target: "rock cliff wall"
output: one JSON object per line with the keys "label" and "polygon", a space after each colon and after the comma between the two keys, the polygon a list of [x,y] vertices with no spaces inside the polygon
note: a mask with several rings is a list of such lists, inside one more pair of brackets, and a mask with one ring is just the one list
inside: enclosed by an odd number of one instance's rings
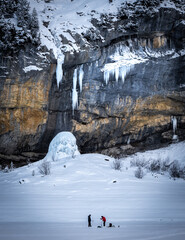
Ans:
{"label": "rock cliff wall", "polygon": [[[64,74],[59,89],[56,82],[56,59],[46,50],[40,50],[25,48],[16,56],[1,56],[0,103],[0,159],[23,161],[29,158],[33,160],[40,158],[46,153],[50,140],[59,132],[65,130],[73,132],[77,139],[77,143],[81,152],[92,152],[97,151],[114,155],[122,155],[136,151],[138,147],[143,148],[150,146],[159,146],[163,143],[172,142],[174,135],[178,135],[178,140],[183,140],[185,136],[185,59],[184,50],[185,44],[184,15],[179,10],[160,8],[159,12],[153,12],[149,14],[138,12],[135,19],[127,19],[123,13],[117,21],[111,21],[110,16],[102,17],[101,21],[96,19],[91,19],[96,30],[92,34],[92,30],[85,36],[89,44],[85,45],[80,40],[81,36],[77,34],[73,36],[81,48],[80,52],[67,52],[62,66]],[[173,118],[177,119],[177,129],[173,130]],[[105,40],[100,42],[99,33]],[[61,41],[65,41],[61,35]]]}

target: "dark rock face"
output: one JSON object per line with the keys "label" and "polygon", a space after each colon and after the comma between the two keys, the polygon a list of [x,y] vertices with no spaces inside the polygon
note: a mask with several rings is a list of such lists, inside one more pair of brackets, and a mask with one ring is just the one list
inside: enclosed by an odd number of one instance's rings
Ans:
{"label": "dark rock face", "polygon": [[[56,68],[48,60],[46,57],[42,58],[37,55],[34,49],[28,50],[20,51],[19,55],[10,57],[11,56],[1,56],[1,63],[0,100],[0,154],[0,158],[8,160],[10,155],[18,155],[16,156],[11,156],[11,160],[19,161],[24,161],[29,158],[36,159],[41,156],[34,153],[35,152],[39,151],[38,145],[44,132],[45,132],[48,115],[48,98],[51,85],[51,80]],[[29,69],[25,67],[29,65]],[[33,69],[38,66],[36,70]],[[29,153],[33,151],[33,154]]]}
{"label": "dark rock face", "polygon": [[[21,161],[30,158],[40,158],[40,153],[46,153],[50,141],[59,131],[72,131],[76,137],[81,152],[92,152],[97,151],[116,156],[132,153],[139,149],[144,149],[149,146],[159,146],[164,143],[172,142],[173,134],[178,135],[179,140],[183,140],[185,135],[185,55],[183,54],[185,34],[182,13],[174,9],[162,8],[158,11],[148,15],[137,12],[137,21],[128,20],[123,13],[117,22],[104,21],[104,26],[94,19],[92,21],[97,30],[104,37],[105,41],[101,43],[98,37],[92,41],[89,37],[89,46],[82,46],[82,51],[74,54],[66,53],[63,67],[64,75],[60,88],[57,87],[55,74],[56,64],[45,52],[45,60],[39,56],[34,48],[31,56],[29,51],[20,52],[19,56],[11,58],[1,57],[1,73],[2,77],[0,83],[0,148],[1,158],[6,159],[5,155],[19,156]],[[134,60],[133,54],[137,58],[138,62],[125,67],[125,65],[118,67],[119,77],[114,69],[114,73],[110,71],[107,84],[103,68],[108,64],[114,64],[117,60],[110,58],[118,52],[122,56],[129,54],[129,59]],[[73,102],[72,98],[73,80],[75,69],[79,72],[81,67],[84,73],[82,88],[80,92],[79,73],[77,82],[78,102],[78,107],[73,110]],[[37,65],[40,71],[29,71],[25,73],[22,69],[28,65]],[[174,134],[172,116],[177,118],[177,128]],[[127,22],[127,31],[121,31]],[[78,34],[76,40],[81,44]],[[87,37],[93,34],[88,33]]]}

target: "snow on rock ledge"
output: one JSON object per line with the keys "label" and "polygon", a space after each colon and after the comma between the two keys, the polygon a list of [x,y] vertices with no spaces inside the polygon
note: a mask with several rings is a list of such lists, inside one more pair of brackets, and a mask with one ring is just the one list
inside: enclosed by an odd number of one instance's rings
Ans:
{"label": "snow on rock ledge", "polygon": [[78,148],[76,144],[76,139],[74,135],[70,132],[60,132],[54,137],[49,146],[49,148],[48,152],[46,156],[46,159],[49,161],[53,160],[54,161],[60,160],[60,159],[68,157],[73,157],[80,154],[78,150]]}
{"label": "snow on rock ledge", "polygon": [[28,66],[24,68],[23,69],[24,72],[26,73],[30,71],[42,71],[43,69],[38,67],[34,65],[29,65],[31,66]]}

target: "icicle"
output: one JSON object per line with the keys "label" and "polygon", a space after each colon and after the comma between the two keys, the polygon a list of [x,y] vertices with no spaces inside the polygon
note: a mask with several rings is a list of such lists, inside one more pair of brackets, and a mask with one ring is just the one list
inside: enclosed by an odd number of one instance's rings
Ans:
{"label": "icicle", "polygon": [[65,55],[62,54],[58,55],[57,62],[56,74],[57,84],[57,85],[59,89],[59,85],[62,80],[63,75],[63,71],[62,67],[64,60],[64,56]]}
{"label": "icicle", "polygon": [[113,79],[115,75],[115,69],[111,69],[110,71],[109,69],[109,74],[112,75]]}
{"label": "icicle", "polygon": [[173,131],[173,138],[171,138],[175,141],[178,141],[178,135],[176,135],[177,125],[177,119],[174,115],[174,117],[172,117]]}
{"label": "icicle", "polygon": [[78,93],[76,89],[77,87],[77,69],[75,69],[73,76],[73,82],[72,97],[72,105],[73,115],[74,113],[74,109],[78,107]]}
{"label": "icicle", "polygon": [[177,120],[175,116],[172,118],[173,128],[173,134],[175,135],[177,127]]}
{"label": "icicle", "polygon": [[108,84],[110,76],[110,72],[107,70],[108,71],[104,71],[104,79],[106,83],[106,86]]}
{"label": "icicle", "polygon": [[130,135],[127,140],[127,145],[131,144],[130,143]]}
{"label": "icicle", "polygon": [[84,75],[83,66],[84,65],[81,65],[79,71],[79,80],[80,92],[82,92],[82,83]]}
{"label": "icicle", "polygon": [[78,93],[76,89],[73,89],[72,92],[72,103],[73,115],[74,113],[74,109],[78,107]]}
{"label": "icicle", "polygon": [[128,67],[122,66],[120,70],[121,74],[121,78],[123,83],[124,83],[127,72],[127,68]]}
{"label": "icicle", "polygon": [[116,68],[114,69],[116,82],[118,82],[119,76],[119,68]]}

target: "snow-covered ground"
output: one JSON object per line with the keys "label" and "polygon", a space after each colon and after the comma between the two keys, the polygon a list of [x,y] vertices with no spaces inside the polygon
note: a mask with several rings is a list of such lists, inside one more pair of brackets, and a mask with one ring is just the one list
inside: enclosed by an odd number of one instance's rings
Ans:
{"label": "snow-covered ground", "polygon": [[[56,239],[69,240],[75,239],[104,240],[110,239],[149,240],[155,239],[170,240],[185,240],[185,180],[181,179],[175,179],[169,178],[169,173],[159,174],[154,174],[144,169],[145,176],[141,179],[136,178],[134,173],[137,167],[130,167],[130,163],[137,159],[151,160],[156,158],[164,161],[167,157],[169,162],[175,160],[179,161],[181,165],[185,164],[185,142],[181,142],[162,149],[136,154],[122,160],[122,165],[121,170],[115,170],[112,166],[115,159],[99,154],[86,154],[63,158],[59,158],[55,161],[49,158],[14,170],[8,173],[0,172],[0,240]],[[51,174],[43,177],[39,172],[38,167],[46,160],[50,162],[51,166]],[[103,214],[107,219],[107,226],[111,221],[115,226],[115,228],[97,228],[101,223],[100,218]],[[92,228],[87,228],[87,215],[92,214]]]}

